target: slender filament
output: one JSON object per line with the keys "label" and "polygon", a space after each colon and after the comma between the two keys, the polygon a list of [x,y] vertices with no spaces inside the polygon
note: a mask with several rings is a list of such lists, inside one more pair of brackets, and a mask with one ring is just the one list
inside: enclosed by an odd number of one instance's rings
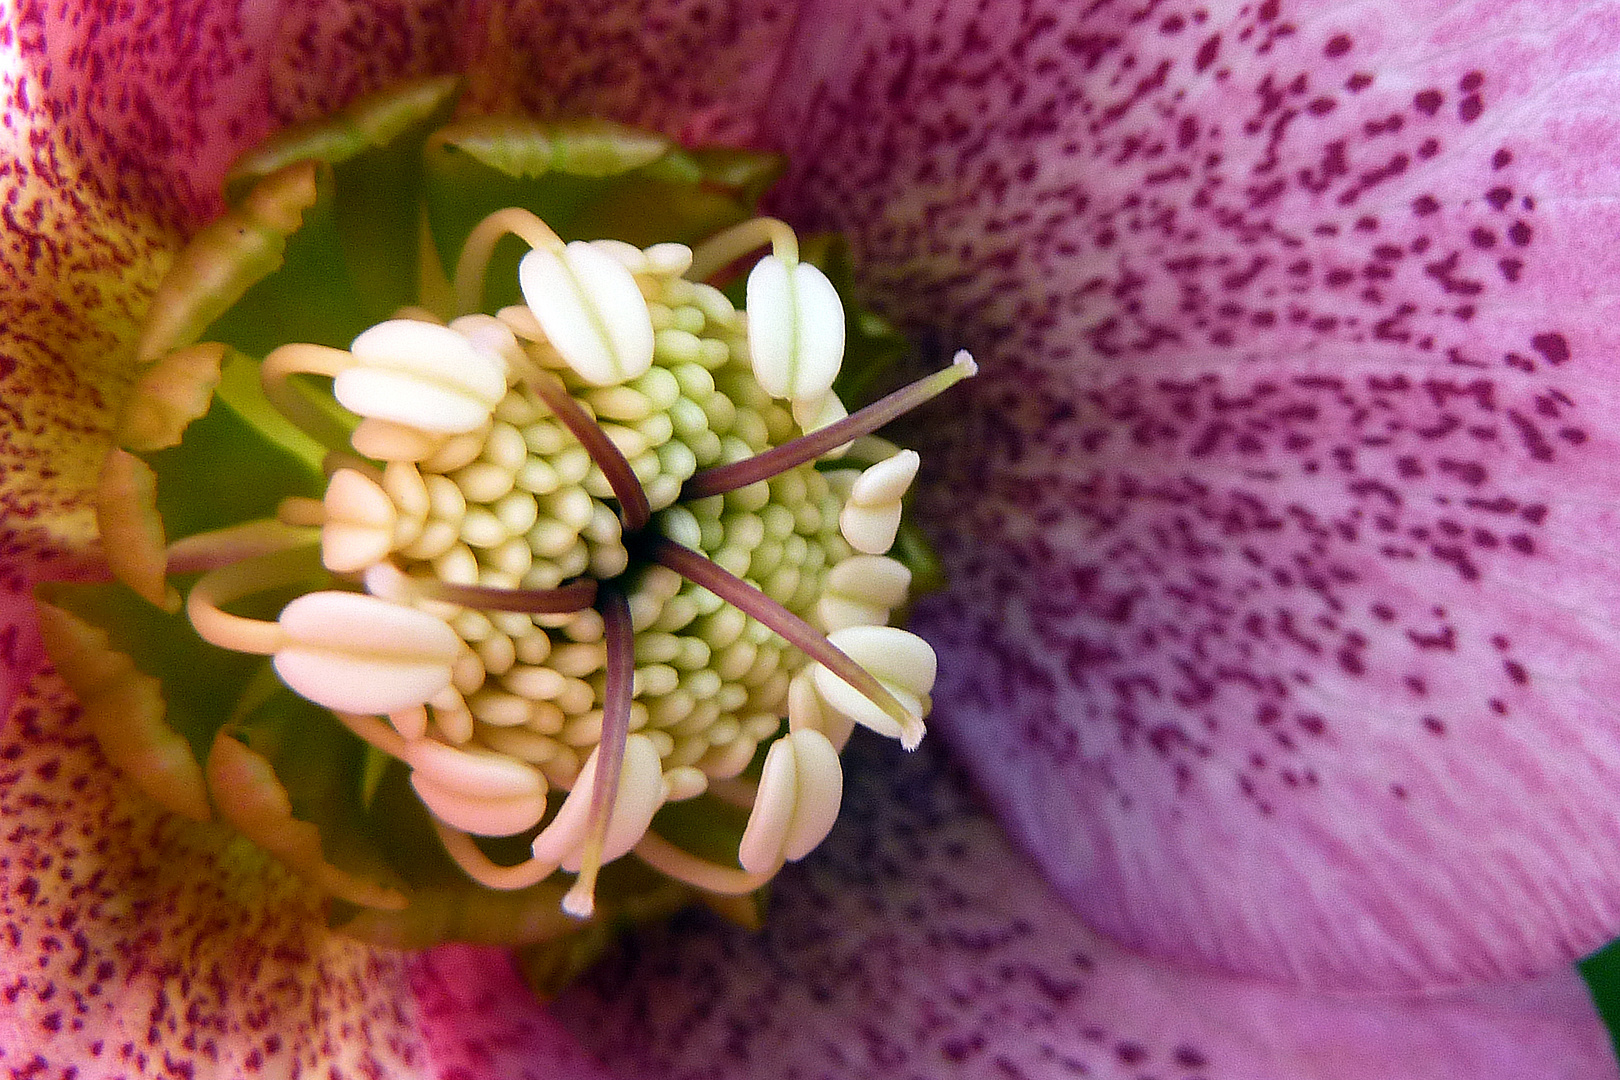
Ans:
{"label": "slender filament", "polygon": [[563,899],[564,910],[583,919],[593,914],[595,881],[602,861],[604,844],[616,803],[629,731],[634,672],[634,645],[631,613],[626,595],[618,587],[604,586],[598,594],[598,608],[603,618],[606,649],[605,682],[603,692],[603,723],[589,810],[586,842],[577,879]]}
{"label": "slender filament", "polygon": [[651,512],[646,493],[623,454],[597,423],[569,393],[558,377],[553,373],[525,364],[516,372],[524,385],[544,402],[584,447],[594,462],[602,471],[620,504],[620,515],[625,531],[632,532],[643,528],[650,519]]}
{"label": "slender filament", "polygon": [[651,538],[647,557],[721,597],[725,602],[763,623],[815,662],[820,663],[883,710],[900,726],[902,746],[914,750],[925,732],[921,720],[909,712],[878,679],[831,642],[814,627],[756,587],[693,550],[665,537]]}
{"label": "slender filament", "polygon": [[930,400],[957,383],[975,374],[978,369],[970,354],[961,349],[950,366],[914,382],[838,421],[746,459],[696,472],[682,487],[682,500],[693,500],[728,492],[774,476],[812,460],[858,437],[870,434],[893,420]]}

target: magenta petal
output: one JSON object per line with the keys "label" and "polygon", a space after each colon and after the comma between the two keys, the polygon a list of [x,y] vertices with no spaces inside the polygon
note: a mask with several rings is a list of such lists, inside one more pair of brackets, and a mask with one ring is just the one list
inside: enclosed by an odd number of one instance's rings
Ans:
{"label": "magenta petal", "polygon": [[1498,1076],[1538,1080],[1599,1080],[1620,1076],[1608,1039],[1581,982],[1569,971],[1533,983],[1429,998],[1338,1000],[1308,996],[1264,984],[1188,974],[1124,951],[1088,931],[1023,860],[927,748],[912,756],[863,738],[850,747],[845,812],[827,845],[781,879],[763,935],[724,930],[694,917],[668,930],[644,933],[553,1009],[619,1075],[748,1080],[825,1077],[1088,1078],[1095,1080],[1459,1080]]}
{"label": "magenta petal", "polygon": [[796,155],[788,213],[852,231],[872,284],[894,312],[980,351],[986,374],[967,386],[934,438],[929,508],[956,580],[921,625],[943,648],[937,725],[1062,892],[1096,928],[1168,958],[1318,986],[1400,986],[1525,977],[1565,963],[1620,930],[1620,768],[1617,497],[1620,492],[1620,118],[1620,8],[1599,3],[1360,3],[862,3],[825,4],[851,27],[805,43],[781,82],[770,125]]}
{"label": "magenta petal", "polygon": [[117,177],[123,198],[141,200],[197,221],[217,214],[219,184],[232,158],[273,129],[331,111],[360,94],[420,74],[449,69],[453,60],[455,4],[430,0],[384,5],[357,0],[259,0],[243,4],[210,3],[203,0],[149,0],[132,4],[49,3],[32,8],[18,20],[16,48],[25,67],[41,77],[41,100],[12,101],[13,111],[43,107],[52,118],[59,146],[89,162],[102,179]]}
{"label": "magenta petal", "polygon": [[471,1080],[477,1076],[505,1080],[611,1080],[610,1073],[592,1059],[554,1017],[538,1006],[516,972],[509,954],[496,949],[451,944],[417,956],[409,962],[411,988],[417,1004],[420,1033],[435,1075],[443,1080]]}

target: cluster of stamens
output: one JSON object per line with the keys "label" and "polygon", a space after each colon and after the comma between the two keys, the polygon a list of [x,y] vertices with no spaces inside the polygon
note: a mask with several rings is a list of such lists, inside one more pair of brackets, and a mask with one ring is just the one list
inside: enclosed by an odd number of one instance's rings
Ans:
{"label": "cluster of stamens", "polygon": [[[849,417],[832,389],[845,345],[842,305],[824,275],[798,259],[793,233],[767,218],[736,227],[701,246],[563,242],[533,214],[506,209],[485,220],[467,241],[453,282],[463,314],[446,325],[416,309],[362,333],[349,350],[294,343],[271,352],[261,371],[268,400],[329,449],[324,499],[286,499],[258,551],[239,527],[187,600],[190,618],[203,638],[227,648],[271,656],[281,680],[407,767],[451,857],[474,879],[493,888],[522,888],[563,869],[579,874],[563,905],[577,916],[591,913],[597,867],[632,851],[663,872],[709,891],[745,893],[820,843],[842,798],[838,751],[857,722],[916,745],[934,678],[934,653],[920,638],[885,624],[907,597],[911,572],[888,554],[918,461],[870,432],[975,371],[970,357]],[[659,807],[708,792],[751,809],[734,868],[686,852],[650,829]],[[497,241],[512,232],[531,245],[519,270],[524,304],[481,315],[484,273]],[[355,587],[305,593],[268,623],[225,611],[235,599],[308,580],[317,564]],[[746,315],[704,279],[767,242],[774,248],[750,273]],[[512,867],[492,862],[471,837],[532,834],[530,859]],[[331,378],[330,395],[359,422],[347,427],[313,395],[307,375]],[[764,744],[770,744],[757,783],[740,777]],[[188,557],[208,564],[206,537],[186,541]]]}

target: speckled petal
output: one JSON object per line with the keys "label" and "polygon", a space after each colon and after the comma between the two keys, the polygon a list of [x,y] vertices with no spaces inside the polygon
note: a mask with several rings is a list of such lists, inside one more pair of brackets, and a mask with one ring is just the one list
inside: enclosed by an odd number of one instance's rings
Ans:
{"label": "speckled petal", "polygon": [[519,977],[509,953],[489,948],[451,944],[413,958],[407,966],[418,1009],[420,1029],[436,1074],[446,1080],[484,1076],[501,1080],[614,1080],[611,1074],[593,1059],[558,1021],[534,1003],[532,995]]}
{"label": "speckled petal", "polygon": [[1424,999],[1337,1000],[1296,995],[1276,987],[1184,973],[1124,951],[1089,932],[1007,842],[927,745],[912,756],[862,735],[850,746],[846,809],[828,842],[778,880],[765,930],[757,936],[695,915],[664,929],[643,932],[552,1009],[617,1075],[749,1080],[830,1077],[851,1080],[910,1077],[1142,1080],[1471,1080],[1486,1075],[1537,1080],[1612,1080],[1620,1069],[1582,983],[1569,971],[1533,983]]}
{"label": "speckled petal", "polygon": [[408,1078],[429,1075],[402,958],[327,933],[317,894],[223,826],[205,827],[173,817],[114,777],[54,677],[37,679],[0,729],[0,817],[7,821],[6,848],[0,860],[0,919],[9,935],[0,963],[7,1004],[0,1012],[0,1072],[94,1080],[151,1076],[288,1076],[300,1070]]}
{"label": "speckled petal", "polygon": [[513,104],[542,117],[590,116],[651,127],[690,143],[750,144],[765,135],[758,120],[803,5],[793,0],[638,0],[583,8],[540,0],[471,0],[466,7],[459,44],[461,64],[470,74],[465,102],[484,110]]}
{"label": "speckled petal", "polygon": [[931,469],[918,508],[940,537],[956,584],[916,625],[940,647],[943,679],[932,724],[960,751],[1013,830],[1091,925],[1161,956],[1322,987],[1403,986],[1524,977],[1561,966],[1620,930],[1619,556],[1613,540],[1620,494],[1620,254],[1620,120],[1620,8],[1601,2],[1254,3],[1099,5],[828,0],[805,25],[837,25],[786,70],[769,122],[797,164],[783,211],[802,225],[844,228],[888,309],[973,348],[985,364],[920,446]]}

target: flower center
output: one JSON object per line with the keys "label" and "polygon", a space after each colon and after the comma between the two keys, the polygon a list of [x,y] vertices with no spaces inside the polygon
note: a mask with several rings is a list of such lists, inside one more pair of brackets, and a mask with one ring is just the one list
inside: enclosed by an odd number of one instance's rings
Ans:
{"label": "flower center", "polygon": [[[192,590],[186,609],[201,636],[227,649],[273,656],[276,672],[298,694],[328,709],[374,748],[403,762],[449,853],[470,877],[494,889],[522,888],[563,869],[578,875],[563,904],[572,915],[591,915],[597,868],[631,851],[664,873],[711,892],[747,893],[821,842],[836,816],[842,785],[837,753],[857,722],[916,746],[934,677],[934,653],[921,639],[886,624],[906,598],[911,572],[888,554],[919,458],[871,435],[875,429],[975,371],[969,356],[849,417],[832,389],[845,347],[842,303],[783,223],[758,218],[699,245],[563,242],[533,213],[511,208],[486,217],[464,245],[452,287],[465,314],[446,324],[415,308],[361,333],[348,350],[297,343],[271,351],[261,370],[265,395],[283,414],[327,447],[325,497],[283,499],[276,537],[243,555],[242,528],[185,540],[185,558],[211,568]],[[734,868],[688,853],[652,828],[659,808],[708,791],[750,810]],[[317,547],[320,564],[350,586],[300,595],[272,623],[228,613],[233,601],[304,581]],[[518,269],[524,303],[478,314],[491,252],[508,232],[530,245]],[[746,313],[705,280],[768,242],[773,249],[748,274]],[[473,837],[525,836],[531,855],[517,866],[493,862]],[[312,389],[308,375],[331,379],[329,395]]]}

